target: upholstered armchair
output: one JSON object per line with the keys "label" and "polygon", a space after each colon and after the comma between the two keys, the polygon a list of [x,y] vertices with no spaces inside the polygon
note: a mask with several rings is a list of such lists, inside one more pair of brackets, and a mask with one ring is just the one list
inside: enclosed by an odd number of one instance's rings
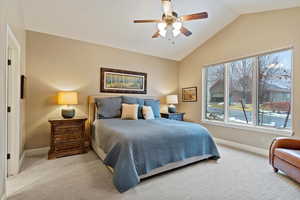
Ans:
{"label": "upholstered armchair", "polygon": [[274,172],[278,172],[278,170],[280,170],[287,174],[287,175],[295,180],[300,183],[300,139],[292,138],[275,138],[270,147],[269,157],[269,161],[272,166],[274,170]]}

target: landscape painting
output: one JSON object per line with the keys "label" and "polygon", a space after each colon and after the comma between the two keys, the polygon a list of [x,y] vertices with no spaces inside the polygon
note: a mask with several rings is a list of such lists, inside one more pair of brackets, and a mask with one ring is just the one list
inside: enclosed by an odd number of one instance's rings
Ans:
{"label": "landscape painting", "polygon": [[191,87],[187,88],[183,88],[182,91],[182,101],[185,102],[196,102],[197,100],[197,87]]}
{"label": "landscape painting", "polygon": [[101,92],[110,93],[125,93],[142,94],[146,94],[147,90],[147,75],[146,73],[130,71],[115,69],[105,68],[101,68],[101,83],[100,90]]}

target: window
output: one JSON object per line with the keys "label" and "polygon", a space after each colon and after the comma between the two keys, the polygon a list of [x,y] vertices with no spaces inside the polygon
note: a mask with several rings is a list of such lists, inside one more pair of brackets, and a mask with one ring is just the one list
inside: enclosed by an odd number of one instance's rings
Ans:
{"label": "window", "polygon": [[204,119],[210,121],[218,121],[227,124],[244,124],[251,127],[268,127],[288,130],[292,128],[292,64],[292,50],[286,50],[242,59],[206,67],[204,71],[204,81],[203,88],[205,92]]}
{"label": "window", "polygon": [[224,76],[225,74],[224,65],[216,65],[218,66],[214,66],[207,68],[206,73],[206,85],[208,89],[206,91],[206,119],[216,120],[219,121],[223,121],[224,119]]}
{"label": "window", "polygon": [[228,120],[234,122],[252,124],[253,122],[253,92],[252,88],[253,84],[253,75],[256,64],[256,58],[249,58],[225,64],[229,67],[229,116]]}
{"label": "window", "polygon": [[291,80],[292,62],[292,51],[285,51],[261,56],[258,57],[259,62],[258,99],[258,125],[265,126],[269,126],[279,128],[291,128],[291,86],[292,78]]}

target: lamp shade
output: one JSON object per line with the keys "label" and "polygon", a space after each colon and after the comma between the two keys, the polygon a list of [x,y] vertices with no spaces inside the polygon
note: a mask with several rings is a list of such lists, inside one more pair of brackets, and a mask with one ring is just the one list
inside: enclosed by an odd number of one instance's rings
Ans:
{"label": "lamp shade", "polygon": [[74,105],[78,104],[78,93],[76,92],[59,92],[58,95],[58,104],[61,105]]}
{"label": "lamp shade", "polygon": [[178,96],[176,95],[168,95],[166,99],[167,104],[178,104]]}

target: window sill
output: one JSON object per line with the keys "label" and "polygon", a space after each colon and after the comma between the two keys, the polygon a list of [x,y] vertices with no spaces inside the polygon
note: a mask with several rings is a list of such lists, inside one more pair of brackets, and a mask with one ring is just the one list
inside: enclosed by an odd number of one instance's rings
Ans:
{"label": "window sill", "polygon": [[207,120],[202,120],[201,123],[204,124],[219,126],[229,128],[233,128],[242,130],[246,130],[254,132],[258,132],[275,135],[284,136],[290,136],[294,135],[294,134],[293,130],[282,130],[273,128],[265,127],[257,127],[244,124],[232,123],[226,123],[217,121]]}

